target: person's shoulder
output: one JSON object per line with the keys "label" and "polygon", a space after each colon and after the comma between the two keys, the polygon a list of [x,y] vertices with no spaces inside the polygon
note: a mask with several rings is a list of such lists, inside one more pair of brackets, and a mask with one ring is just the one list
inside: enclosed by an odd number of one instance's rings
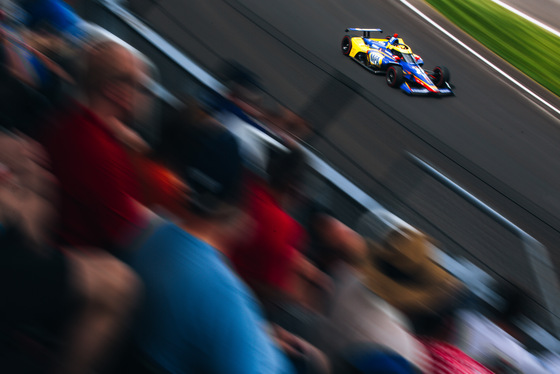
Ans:
{"label": "person's shoulder", "polygon": [[228,265],[227,260],[218,250],[202,240],[190,234],[174,223],[170,222],[166,222],[159,227],[150,238],[150,242],[145,244],[160,252],[166,251],[175,253],[175,257],[178,261],[182,261],[185,268],[189,268],[192,276],[197,278],[197,282],[204,284],[206,289],[213,288],[225,288],[229,290],[243,288],[238,283],[238,278]]}
{"label": "person's shoulder", "polygon": [[169,252],[175,250],[182,252],[196,254],[197,248],[198,247],[206,245],[193,237],[182,229],[174,222],[161,219],[149,235],[147,235],[140,245],[140,248],[146,248],[160,253]]}
{"label": "person's shoulder", "polygon": [[235,298],[241,295],[246,297],[246,287],[242,280],[237,275],[231,267],[227,259],[215,249],[208,245],[208,249],[213,252],[207,254],[213,264],[213,272],[206,272],[205,275],[213,281],[215,286],[223,289],[224,293],[228,293]]}

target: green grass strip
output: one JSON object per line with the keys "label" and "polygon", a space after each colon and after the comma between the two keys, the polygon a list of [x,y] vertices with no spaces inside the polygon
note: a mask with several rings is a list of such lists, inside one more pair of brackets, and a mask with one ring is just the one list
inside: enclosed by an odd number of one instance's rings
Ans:
{"label": "green grass strip", "polygon": [[488,0],[428,0],[426,1],[459,27],[514,66],[560,97],[560,38],[525,19]]}

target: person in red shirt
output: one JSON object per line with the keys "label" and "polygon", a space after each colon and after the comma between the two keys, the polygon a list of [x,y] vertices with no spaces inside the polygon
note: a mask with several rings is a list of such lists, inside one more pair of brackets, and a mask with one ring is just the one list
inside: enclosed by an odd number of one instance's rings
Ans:
{"label": "person in red shirt", "polygon": [[305,165],[305,156],[299,147],[292,145],[285,151],[279,151],[271,155],[268,163],[266,180],[252,175],[248,179],[246,212],[252,220],[253,228],[243,240],[232,244],[231,259],[238,273],[255,291],[266,309],[274,309],[281,304],[297,304],[312,309],[308,302],[306,286],[310,284],[322,288],[328,284],[328,278],[309,261],[302,252],[307,242],[307,236],[303,228],[286,210],[288,205],[293,202],[298,190]]}
{"label": "person in red shirt", "polygon": [[232,259],[240,274],[251,284],[258,284],[276,289],[287,293],[291,292],[290,275],[305,242],[305,233],[302,227],[285,211],[273,190],[267,184],[256,181],[251,181],[247,189],[250,195],[248,207],[248,212],[254,223],[254,230],[250,238],[250,242],[245,245],[239,245]]}
{"label": "person in red shirt", "polygon": [[76,103],[73,107],[55,118],[44,143],[51,159],[53,172],[59,180],[61,192],[61,215],[58,236],[59,243],[76,246],[89,245],[114,250],[128,245],[148,225],[147,211],[136,201],[140,196],[138,182],[131,162],[121,142],[112,130],[111,123],[116,119],[124,122],[133,112],[135,94],[141,82],[142,72],[140,60],[129,49],[113,41],[102,41],[90,47],[86,52],[81,88],[85,97],[85,105]]}

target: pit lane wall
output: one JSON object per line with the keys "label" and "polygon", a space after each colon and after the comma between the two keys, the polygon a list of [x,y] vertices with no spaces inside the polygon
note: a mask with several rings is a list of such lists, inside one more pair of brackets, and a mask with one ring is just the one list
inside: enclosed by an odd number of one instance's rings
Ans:
{"label": "pit lane wall", "polygon": [[[417,172],[410,174],[410,185],[421,186],[414,191],[420,201],[437,199],[442,200],[453,194],[459,194],[465,201],[464,211],[472,215],[472,220],[500,232],[499,241],[510,248],[510,256],[521,263],[528,264],[526,277],[538,288],[538,294],[533,306],[534,311],[531,320],[519,322],[533,338],[536,344],[560,353],[560,344],[557,339],[560,335],[560,308],[556,273],[547,258],[548,252],[543,246],[471,195],[414,155],[409,155],[407,161],[417,166]],[[84,2],[76,9],[84,18],[101,26],[137,49],[149,58],[158,71],[158,78],[153,87],[153,91],[160,99],[161,114],[180,102],[169,92],[176,92],[197,97],[224,94],[225,88],[221,83],[128,11],[117,1],[99,0]],[[393,225],[406,223],[400,217],[410,217],[415,208],[413,201],[405,201],[391,212],[347,179],[308,149],[311,163],[306,183],[306,192],[332,211],[343,221],[363,234],[379,238]],[[501,258],[480,260],[466,249],[462,239],[464,228],[459,228],[453,232],[440,232],[441,236],[448,239],[445,244],[447,253],[440,252],[438,261],[461,279],[482,299],[491,304],[497,300],[489,287],[499,274],[499,268],[510,265]],[[336,116],[344,103],[361,98],[359,90],[352,90],[353,84],[339,72],[333,72],[332,76],[326,79],[322,91],[301,114],[317,123],[325,123]],[[428,232],[434,230],[425,219],[406,219],[412,225]],[[150,140],[156,141],[157,131],[146,124],[139,131]],[[274,141],[263,134],[254,134],[269,145],[274,147]],[[333,99],[339,105],[328,105]],[[446,214],[439,210],[437,214]]]}

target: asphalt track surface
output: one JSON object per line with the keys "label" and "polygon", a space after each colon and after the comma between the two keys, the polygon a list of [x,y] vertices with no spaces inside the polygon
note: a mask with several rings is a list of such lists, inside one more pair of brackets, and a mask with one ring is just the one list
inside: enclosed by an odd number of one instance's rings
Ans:
{"label": "asphalt track surface", "polygon": [[[535,287],[535,282],[518,239],[419,168],[406,154],[411,153],[430,164],[547,247],[556,268],[560,267],[560,173],[560,115],[542,105],[411,11],[399,0],[286,0],[273,2],[254,0],[156,1],[129,1],[130,8],[165,37],[202,66],[216,75],[225,60],[235,60],[251,69],[259,75],[268,94],[312,121],[316,132],[309,145],[334,167],[394,213],[431,234],[451,253],[465,256],[492,274]],[[386,85],[384,77],[373,75],[341,54],[340,43],[346,27],[371,27],[384,29],[383,36],[397,32],[425,62],[427,68],[442,64],[449,67],[456,97],[410,97]],[[560,100],[494,55],[444,19],[421,1],[409,1],[478,53],[555,107],[560,109]],[[534,300],[543,305],[537,294]]]}

